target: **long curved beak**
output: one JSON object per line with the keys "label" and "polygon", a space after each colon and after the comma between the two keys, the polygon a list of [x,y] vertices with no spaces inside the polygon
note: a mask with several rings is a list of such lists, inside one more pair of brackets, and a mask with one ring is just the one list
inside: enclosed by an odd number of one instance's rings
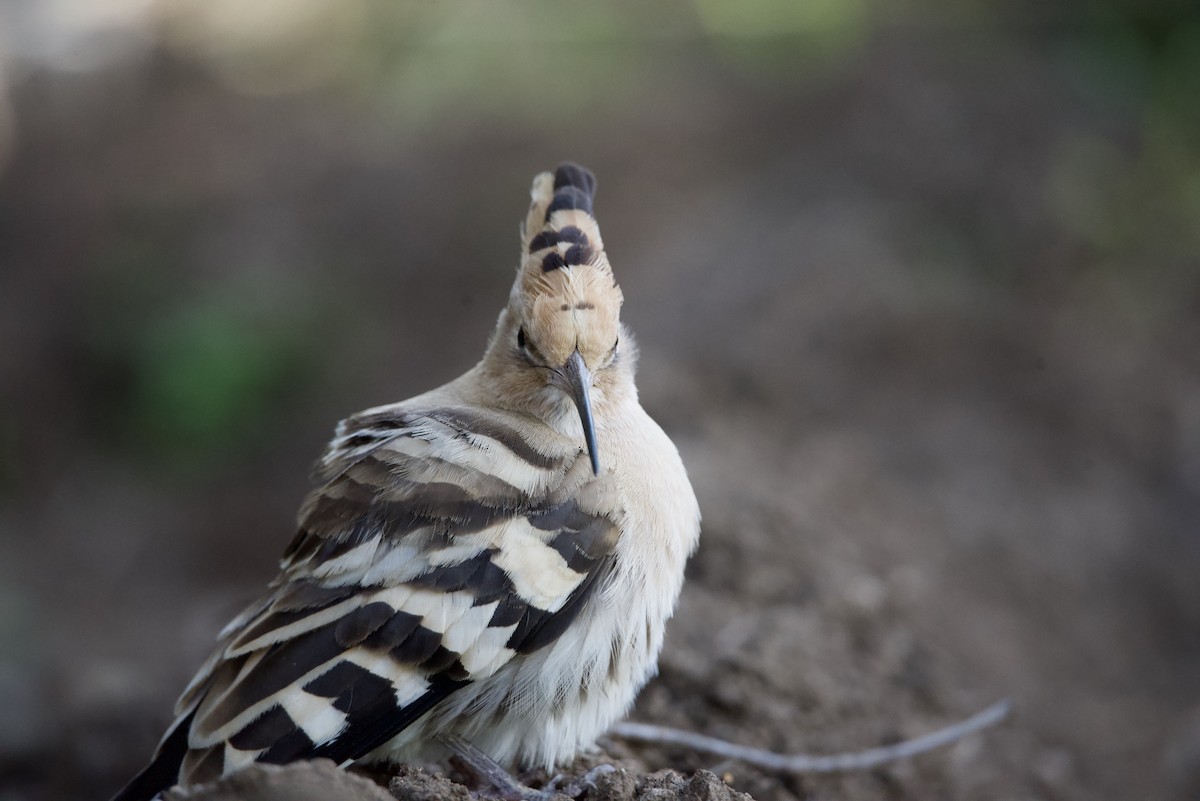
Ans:
{"label": "long curved beak", "polygon": [[577,349],[566,362],[563,374],[567,381],[568,389],[578,411],[594,474],[598,475],[600,468],[590,396],[592,377],[580,353]]}

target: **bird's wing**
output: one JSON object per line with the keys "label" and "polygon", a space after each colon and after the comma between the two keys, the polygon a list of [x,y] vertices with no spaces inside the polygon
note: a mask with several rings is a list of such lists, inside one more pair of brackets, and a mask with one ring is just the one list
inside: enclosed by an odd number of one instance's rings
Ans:
{"label": "bird's wing", "polygon": [[179,776],[190,782],[212,778],[240,764],[326,757],[339,762],[359,758],[387,742],[457,688],[491,675],[518,654],[533,652],[558,638],[609,573],[619,528],[614,510],[606,511],[587,459],[578,448],[552,454],[535,448],[514,429],[469,409],[446,408],[419,412],[383,411],[346,420],[318,469],[323,482],[301,509],[299,533],[286,554],[272,593],[225,629],[219,650],[183,694],[177,710],[188,735]]}

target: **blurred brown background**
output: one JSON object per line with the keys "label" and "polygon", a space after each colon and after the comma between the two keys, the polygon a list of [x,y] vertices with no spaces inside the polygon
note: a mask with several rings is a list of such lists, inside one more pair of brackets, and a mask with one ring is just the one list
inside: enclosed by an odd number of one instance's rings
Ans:
{"label": "blurred brown background", "polygon": [[649,769],[716,767],[758,798],[1197,798],[1200,788],[1200,19],[1195,5],[1162,1],[891,3],[872,0],[681,0],[642,4],[229,0],[8,0],[0,5],[0,799],[105,798],[149,756],[179,691],[225,621],[272,576],[313,462],[340,416],[425,390],[460,373],[477,359],[510,283],[530,176],[569,158],[599,174],[598,215],[642,350],[642,401],[680,445],[700,497],[706,525],[657,679],[633,715],[778,750],[841,751],[921,734],[1009,694],[1017,714],[1001,729],[906,763],[847,777],[783,779],[670,749],[637,752]]}

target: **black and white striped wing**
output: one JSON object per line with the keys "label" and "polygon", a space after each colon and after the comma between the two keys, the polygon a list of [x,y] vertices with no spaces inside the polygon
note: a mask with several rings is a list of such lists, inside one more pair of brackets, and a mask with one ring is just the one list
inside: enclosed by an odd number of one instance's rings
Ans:
{"label": "black and white striped wing", "polygon": [[416,413],[380,412],[346,420],[320,469],[324,484],[310,496],[301,512],[300,531],[287,553],[273,592],[224,631],[221,648],[179,701],[180,722],[166,739],[155,760],[177,761],[181,781],[204,781],[253,760],[276,763],[323,756],[339,762],[359,758],[387,742],[457,688],[492,675],[517,655],[533,652],[558,638],[609,573],[618,524],[589,504],[591,468],[579,450],[549,455],[533,448],[513,429],[459,408]]}

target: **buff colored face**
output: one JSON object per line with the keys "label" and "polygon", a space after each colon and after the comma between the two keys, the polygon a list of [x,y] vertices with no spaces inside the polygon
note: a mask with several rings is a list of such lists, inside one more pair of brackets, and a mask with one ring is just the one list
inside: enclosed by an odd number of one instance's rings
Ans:
{"label": "buff colored face", "polygon": [[530,351],[540,356],[547,366],[562,367],[577,349],[589,371],[596,372],[611,363],[619,338],[619,313],[622,297],[610,274],[589,267],[557,269],[542,276],[543,290],[535,295],[526,317],[525,337]]}
{"label": "buff colored face", "polygon": [[611,273],[588,265],[561,267],[537,276],[526,306],[525,321],[518,333],[518,347],[530,364],[548,369],[548,380],[573,399],[579,415],[594,472],[599,474],[600,466],[593,421],[591,394],[594,375],[612,364],[619,343],[621,292],[612,279]]}

